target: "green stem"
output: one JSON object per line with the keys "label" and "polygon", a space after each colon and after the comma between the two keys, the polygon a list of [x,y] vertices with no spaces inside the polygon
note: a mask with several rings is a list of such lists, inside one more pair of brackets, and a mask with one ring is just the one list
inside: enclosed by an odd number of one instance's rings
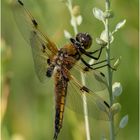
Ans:
{"label": "green stem", "polygon": [[[83,106],[84,114],[85,122],[86,136],[87,140],[90,140],[90,132],[89,125],[88,114],[88,110],[86,98],[85,94],[84,93],[82,97],[83,101]],[[76,18],[72,13],[72,0],[68,0],[68,4],[67,2],[66,4],[69,10],[71,16],[71,20],[73,20],[73,24],[72,25],[74,31],[75,37],[77,35],[78,31],[76,20]],[[79,73],[81,74],[81,79],[82,85],[84,85],[85,87],[86,83],[85,80],[85,76],[83,72]]]}
{"label": "green stem", "polygon": [[[105,25],[105,29],[107,33],[108,43],[106,49],[106,56],[108,64],[111,65],[110,62],[110,42],[109,27],[109,20],[110,19],[106,18]],[[112,73],[113,74],[111,69],[112,68],[108,67],[108,89],[109,93],[110,105],[111,106],[113,105],[113,101],[112,86],[112,75],[113,77]],[[114,125],[114,118],[111,112],[110,117],[110,140],[115,140]],[[108,12],[110,9],[110,1],[108,0],[106,0],[105,3],[106,12]]]}

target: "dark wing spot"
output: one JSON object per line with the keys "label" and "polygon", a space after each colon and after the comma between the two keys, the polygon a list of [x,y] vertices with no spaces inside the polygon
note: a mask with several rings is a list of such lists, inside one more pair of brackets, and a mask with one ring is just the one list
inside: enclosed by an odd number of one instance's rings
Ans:
{"label": "dark wing spot", "polygon": [[87,92],[88,93],[89,93],[89,89],[86,87],[84,86],[79,90]]}
{"label": "dark wing spot", "polygon": [[24,6],[23,2],[19,0],[18,1],[21,6]]}
{"label": "dark wing spot", "polygon": [[105,75],[101,72],[100,71],[101,76],[105,77]]}
{"label": "dark wing spot", "polygon": [[47,64],[50,65],[51,64],[51,60],[49,59],[47,59]]}
{"label": "dark wing spot", "polygon": [[32,19],[32,22],[35,27],[36,29],[38,25],[38,24],[36,20],[34,19]]}
{"label": "dark wing spot", "polygon": [[105,101],[104,100],[104,104],[109,108],[110,108],[109,104]]}
{"label": "dark wing spot", "polygon": [[45,52],[45,48],[46,48],[44,44],[40,45],[42,46],[43,52],[44,54]]}

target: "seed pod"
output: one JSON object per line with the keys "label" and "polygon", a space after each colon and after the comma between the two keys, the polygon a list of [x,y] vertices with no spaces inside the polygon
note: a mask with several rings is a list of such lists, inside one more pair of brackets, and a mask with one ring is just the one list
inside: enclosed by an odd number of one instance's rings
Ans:
{"label": "seed pod", "polygon": [[98,44],[102,46],[106,46],[107,44],[108,43],[103,40],[99,38],[96,38],[97,45]]}
{"label": "seed pod", "polygon": [[79,5],[75,5],[72,10],[72,14],[76,17],[80,14],[80,6]]}
{"label": "seed pod", "polygon": [[120,113],[121,107],[120,103],[114,103],[111,107],[111,111],[113,115],[117,114],[119,111]]}

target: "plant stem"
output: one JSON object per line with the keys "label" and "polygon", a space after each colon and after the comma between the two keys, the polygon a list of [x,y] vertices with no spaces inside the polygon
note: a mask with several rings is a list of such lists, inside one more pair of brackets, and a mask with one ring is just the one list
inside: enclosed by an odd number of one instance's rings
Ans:
{"label": "plant stem", "polygon": [[[87,104],[86,95],[84,94],[82,94],[83,102],[84,115],[85,121],[86,134],[87,140],[90,140],[90,131],[89,126],[88,113],[88,109]],[[83,72],[81,72],[81,80],[83,85],[86,85],[85,81],[85,77]]]}
{"label": "plant stem", "polygon": [[71,20],[76,21],[72,23],[75,23],[72,25],[74,30],[75,36],[78,32],[78,30],[76,20],[72,13],[72,0],[68,0],[67,6],[70,12],[71,18]]}
{"label": "plant stem", "polygon": [[[83,102],[83,106],[84,114],[85,122],[86,136],[87,140],[90,140],[90,132],[89,125],[88,114],[88,110],[86,98],[85,94],[83,92],[82,96]],[[71,17],[71,21],[73,21],[73,24],[72,24],[75,36],[77,35],[78,31],[76,20],[76,18],[72,13],[72,0],[68,0],[68,4],[67,2],[66,4],[69,10]],[[82,84],[84,87],[86,85],[84,73],[83,72],[79,73],[81,74],[81,78]]]}
{"label": "plant stem", "polygon": [[[110,19],[106,18],[105,25],[105,29],[107,33],[108,43],[106,49],[106,54],[107,62],[110,66],[110,42],[109,27],[109,20]],[[108,67],[108,89],[109,93],[110,105],[111,106],[113,105],[113,101],[112,86],[112,75],[113,77],[112,73],[113,75],[112,71],[110,67]],[[114,125],[114,118],[111,112],[110,115],[110,140],[115,140]],[[108,0],[105,1],[105,7],[107,13],[110,9],[110,1]]]}

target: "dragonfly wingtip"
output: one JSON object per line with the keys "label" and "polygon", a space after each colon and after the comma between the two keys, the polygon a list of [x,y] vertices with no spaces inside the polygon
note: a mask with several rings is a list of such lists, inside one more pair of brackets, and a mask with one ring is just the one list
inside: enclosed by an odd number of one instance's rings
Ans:
{"label": "dragonfly wingtip", "polygon": [[59,134],[55,132],[53,139],[53,140],[57,140],[58,135]]}

